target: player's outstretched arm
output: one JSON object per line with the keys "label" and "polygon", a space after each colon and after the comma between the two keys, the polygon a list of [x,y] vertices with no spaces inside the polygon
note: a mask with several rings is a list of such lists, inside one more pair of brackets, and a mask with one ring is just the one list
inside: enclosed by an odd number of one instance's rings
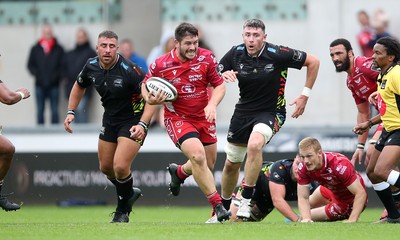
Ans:
{"label": "player's outstretched arm", "polygon": [[309,199],[310,193],[310,189],[309,185],[303,185],[297,184],[298,198],[298,206],[301,216],[301,222],[313,222],[311,218],[311,211]]}
{"label": "player's outstretched arm", "polygon": [[286,193],[286,189],[284,185],[283,184],[279,184],[269,181],[269,185],[271,196],[273,203],[274,207],[284,216],[294,222],[299,220],[299,216],[295,213],[291,207],[284,198],[285,198]]}
{"label": "player's outstretched arm", "polygon": [[0,102],[7,105],[12,105],[22,100],[30,97],[30,92],[25,88],[20,88],[15,91],[10,90],[5,84],[0,81]]}
{"label": "player's outstretched arm", "polygon": [[359,179],[356,179],[351,185],[347,187],[350,192],[354,194],[355,198],[354,197],[353,209],[351,213],[347,222],[357,222],[365,206],[366,201],[367,197],[367,194]]}

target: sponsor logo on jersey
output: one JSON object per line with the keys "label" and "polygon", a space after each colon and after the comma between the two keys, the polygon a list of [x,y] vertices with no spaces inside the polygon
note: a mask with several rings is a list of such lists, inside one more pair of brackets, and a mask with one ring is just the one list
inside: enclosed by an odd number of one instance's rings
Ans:
{"label": "sponsor logo on jersey", "polygon": [[277,172],[275,172],[274,171],[273,176],[275,179],[280,179],[281,178]]}
{"label": "sponsor logo on jersey", "polygon": [[212,57],[213,63],[217,64],[215,63],[218,63],[217,59],[214,55],[210,55],[211,59]]}
{"label": "sponsor logo on jersey", "polygon": [[244,46],[238,46],[236,49],[236,50],[241,51],[245,50],[244,49]]}
{"label": "sponsor logo on jersey", "polygon": [[222,75],[222,71],[224,68],[225,67],[221,64],[220,63],[217,67],[217,71],[220,75],[221,76]]}
{"label": "sponsor logo on jersey", "polygon": [[360,71],[359,67],[356,67],[355,69],[355,73],[357,73],[357,75]]}
{"label": "sponsor logo on jersey", "polygon": [[274,65],[272,64],[267,64],[266,66],[265,64],[264,71],[267,72],[272,72],[274,69]]}
{"label": "sponsor logo on jersey", "polygon": [[122,88],[123,86],[122,82],[123,84],[123,80],[121,79],[115,79],[113,83],[113,84],[115,87],[119,87]]}
{"label": "sponsor logo on jersey", "polygon": [[303,57],[303,52],[302,52],[298,50],[294,50],[293,59],[293,60],[298,61],[300,61]]}
{"label": "sponsor logo on jersey", "polygon": [[181,91],[184,93],[194,93],[196,88],[195,87],[193,84],[186,84],[181,87]]}
{"label": "sponsor logo on jersey", "polygon": [[387,81],[386,79],[384,80],[383,80],[380,87],[381,89],[385,89]]}
{"label": "sponsor logo on jersey", "polygon": [[79,74],[78,81],[77,79],[78,83],[83,83],[83,80],[81,76]]}
{"label": "sponsor logo on jersey", "polygon": [[337,172],[338,171],[340,175],[343,175],[347,168],[347,166],[343,166],[342,165],[338,166]]}
{"label": "sponsor logo on jersey", "polygon": [[165,61],[167,62],[163,62],[163,67],[165,68],[172,67],[173,66],[173,62],[171,61]]}
{"label": "sponsor logo on jersey", "polygon": [[172,72],[174,76],[176,75],[177,71],[178,70],[173,70]]}
{"label": "sponsor logo on jersey", "polygon": [[128,68],[128,66],[123,62],[121,62],[120,66],[121,64],[121,68],[122,66],[126,71]]}
{"label": "sponsor logo on jersey", "polygon": [[202,80],[202,75],[200,74],[196,74],[198,75],[189,75],[188,78],[189,78],[189,82],[194,82],[195,81]]}
{"label": "sponsor logo on jersey", "polygon": [[275,48],[269,47],[266,49],[270,52],[275,53],[277,52]]}
{"label": "sponsor logo on jersey", "polygon": [[206,58],[204,55],[202,55],[198,57],[197,60],[197,61],[201,62],[202,61]]}

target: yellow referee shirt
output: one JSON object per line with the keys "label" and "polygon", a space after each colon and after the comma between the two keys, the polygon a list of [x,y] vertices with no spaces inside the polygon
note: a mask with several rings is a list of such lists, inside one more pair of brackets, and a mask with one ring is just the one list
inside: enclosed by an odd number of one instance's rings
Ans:
{"label": "yellow referee shirt", "polygon": [[385,130],[389,132],[400,128],[400,65],[395,65],[394,67],[390,67],[386,74],[382,76],[382,72],[378,78],[378,106],[380,114]]}

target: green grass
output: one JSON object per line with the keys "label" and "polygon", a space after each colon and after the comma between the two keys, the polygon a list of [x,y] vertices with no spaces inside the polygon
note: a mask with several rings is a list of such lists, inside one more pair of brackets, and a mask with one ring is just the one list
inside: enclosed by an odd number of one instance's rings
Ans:
{"label": "green grass", "polygon": [[25,239],[63,239],[82,240],[93,239],[98,240],[105,239],[109,240],[118,239],[124,240],[131,239],[166,239],[171,240],[188,239],[192,240],[199,239],[205,239],[210,240],[214,239],[225,240],[240,239],[244,240],[263,239],[279,240],[284,239],[348,239],[352,240],[383,239],[399,239],[399,225],[393,224],[372,224],[371,222],[376,221],[383,209],[368,209],[363,213],[359,222],[354,224],[347,224],[339,222],[321,223],[285,223],[284,218],[275,209],[264,221],[257,223],[240,223],[204,224],[210,213],[210,208],[206,207],[139,207],[135,208],[129,224],[108,224],[111,218],[110,214],[113,210],[113,206],[89,207],[74,207],[60,208],[53,206],[24,206],[21,210],[14,212],[0,212],[0,240]]}

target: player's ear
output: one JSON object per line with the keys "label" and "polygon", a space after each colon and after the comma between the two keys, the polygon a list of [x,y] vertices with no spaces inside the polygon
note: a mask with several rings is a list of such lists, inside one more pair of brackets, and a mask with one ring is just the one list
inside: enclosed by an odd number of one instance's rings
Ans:
{"label": "player's ear", "polygon": [[353,50],[349,50],[348,53],[348,57],[354,56],[354,54]]}

